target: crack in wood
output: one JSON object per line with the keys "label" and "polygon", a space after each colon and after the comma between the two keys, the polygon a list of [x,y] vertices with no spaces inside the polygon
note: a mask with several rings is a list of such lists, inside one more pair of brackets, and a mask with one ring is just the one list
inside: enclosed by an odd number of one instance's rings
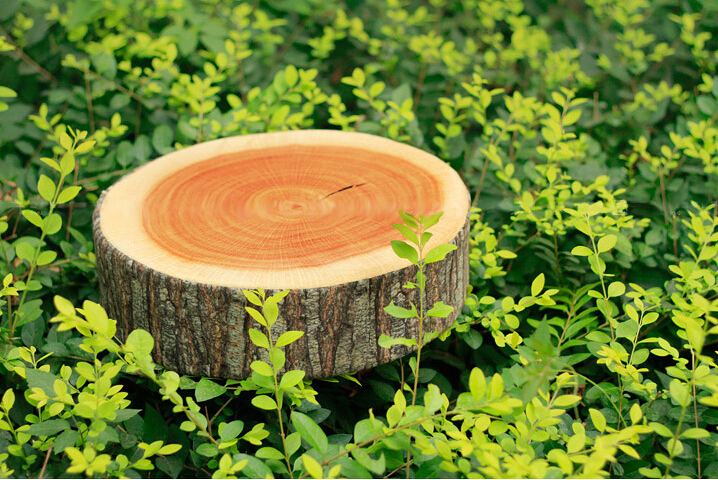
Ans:
{"label": "crack in wood", "polygon": [[331,196],[346,190],[353,188],[359,187],[365,185],[366,185],[366,181],[365,183],[355,184],[344,187],[329,194],[322,198],[321,200],[325,199]]}

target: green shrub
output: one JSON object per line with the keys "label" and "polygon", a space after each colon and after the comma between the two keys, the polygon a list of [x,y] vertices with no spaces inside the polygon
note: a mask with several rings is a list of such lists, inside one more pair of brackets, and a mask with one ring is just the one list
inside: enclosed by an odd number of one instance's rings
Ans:
{"label": "green shrub", "polygon": [[[635,477],[718,477],[718,376],[715,347],[718,331],[718,4],[710,0],[562,0],[367,1],[293,0],[243,3],[195,0],[26,2],[0,2],[0,394],[0,476],[183,477]],[[153,339],[139,329],[122,342],[115,338],[115,322],[99,307],[90,220],[99,193],[123,174],[156,157],[191,144],[225,136],[300,128],[333,128],[377,134],[418,146],[449,162],[461,174],[472,193],[471,286],[466,305],[451,330],[439,338],[381,339],[384,348],[396,343],[417,345],[418,354],[353,376],[309,382],[301,371],[281,372],[284,346],[300,337],[301,331],[274,339],[271,329],[283,295],[247,290],[257,324],[251,339],[268,350],[269,362],[254,362],[252,377],[242,382],[183,377],[152,364]],[[421,266],[426,257],[415,231],[434,221],[405,215],[394,251]],[[430,305],[388,305],[388,312],[399,317],[449,314],[441,303]]]}

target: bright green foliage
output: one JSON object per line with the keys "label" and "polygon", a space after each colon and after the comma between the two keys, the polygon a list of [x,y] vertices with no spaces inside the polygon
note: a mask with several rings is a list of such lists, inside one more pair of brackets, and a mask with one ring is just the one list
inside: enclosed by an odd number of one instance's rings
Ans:
{"label": "bright green foliage", "polygon": [[[0,4],[0,477],[312,477],[718,477],[718,370],[715,347],[718,333],[718,4],[712,0],[461,0],[409,0],[232,2],[225,0],[9,1]],[[302,345],[302,332],[283,329],[281,292],[245,291],[252,323],[249,337],[264,352],[252,363],[253,375],[244,381],[181,377],[152,363],[153,337],[143,329],[117,339],[115,322],[100,308],[92,240],[92,212],[100,193],[122,175],[156,157],[197,142],[234,135],[302,128],[333,128],[377,134],[427,149],[457,169],[471,191],[470,289],[465,307],[445,336],[422,331],[426,317],[449,315],[450,309],[425,286],[426,264],[442,259],[450,247],[425,248],[438,216],[420,218],[403,213],[394,252],[417,266],[417,278],[382,305],[399,322],[417,322],[422,330],[416,338],[382,338],[377,348],[405,345],[419,354],[354,375],[309,382],[302,371],[285,371],[284,350]]]}

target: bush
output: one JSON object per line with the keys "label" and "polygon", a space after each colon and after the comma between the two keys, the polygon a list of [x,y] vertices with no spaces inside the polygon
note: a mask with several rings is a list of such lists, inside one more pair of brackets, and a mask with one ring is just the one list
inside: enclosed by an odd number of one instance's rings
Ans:
{"label": "bush", "polygon": [[[295,0],[242,3],[192,0],[0,2],[0,279],[0,476],[331,477],[718,477],[718,377],[715,346],[718,332],[718,49],[717,4],[710,0],[463,1]],[[267,343],[277,353],[244,382],[182,377],[151,363],[152,337],[137,329],[123,343],[115,337],[115,324],[99,305],[90,218],[99,193],[123,174],[159,155],[217,137],[299,128],[338,128],[377,134],[416,145],[439,156],[459,171],[472,192],[471,293],[456,323],[441,339],[382,339],[383,345],[415,342],[421,354],[351,376],[309,382],[300,371],[281,373],[281,347]],[[268,302],[281,305],[281,296],[246,291],[270,334],[272,319],[259,313]]]}

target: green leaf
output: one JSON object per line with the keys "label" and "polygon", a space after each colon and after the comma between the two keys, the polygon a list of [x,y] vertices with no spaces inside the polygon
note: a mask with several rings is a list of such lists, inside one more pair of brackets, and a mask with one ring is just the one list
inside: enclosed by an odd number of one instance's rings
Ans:
{"label": "green leaf", "polygon": [[62,220],[61,216],[55,213],[53,213],[44,218],[43,229],[47,235],[52,235],[58,232],[62,226]]}
{"label": "green leaf", "polygon": [[17,93],[13,90],[9,88],[4,86],[0,86],[0,98],[12,98],[17,97]]}
{"label": "green leaf", "polygon": [[73,145],[73,141],[69,135],[66,132],[62,132],[60,135],[59,142],[63,149],[67,150],[71,150]]}
{"label": "green leaf", "polygon": [[29,388],[40,388],[51,398],[56,396],[54,388],[55,381],[60,380],[58,377],[49,372],[33,369],[27,369],[26,372],[27,380]]}
{"label": "green leaf", "polygon": [[393,224],[392,226],[396,229],[403,235],[405,239],[417,245],[418,245],[419,241],[416,233],[411,229],[405,225],[401,224]]}
{"label": "green leaf", "polygon": [[257,306],[261,306],[262,302],[258,295],[253,292],[249,290],[242,290],[243,293],[249,302]]}
{"label": "green leaf", "polygon": [[71,316],[75,314],[75,309],[72,303],[68,300],[60,296],[56,295],[53,299],[55,307],[61,313],[65,315]]}
{"label": "green leaf", "polygon": [[277,347],[282,347],[290,344],[294,342],[303,336],[305,332],[299,331],[287,331],[279,337],[275,345]]}
{"label": "green leaf", "polygon": [[182,449],[182,445],[178,444],[169,444],[162,446],[157,453],[160,455],[170,455],[175,453],[181,450]]}
{"label": "green leaf", "polygon": [[606,428],[606,420],[603,414],[598,410],[591,408],[589,412],[591,419],[594,425],[599,432],[604,432]]}
{"label": "green leaf", "polygon": [[418,224],[415,217],[411,214],[403,211],[399,211],[399,213],[400,217],[405,224],[409,227],[413,229],[417,229],[418,228]]}
{"label": "green leaf", "polygon": [[431,309],[425,315],[435,317],[441,318],[445,318],[449,316],[454,310],[453,306],[446,305],[441,301],[435,303]]}
{"label": "green leaf", "polygon": [[212,458],[218,455],[219,451],[216,445],[209,443],[205,443],[200,445],[194,449],[196,453],[203,456]]}
{"label": "green leaf", "polygon": [[380,454],[378,459],[373,459],[369,454],[365,448],[356,448],[350,453],[360,465],[378,476],[383,476],[386,469],[386,462],[384,453]]}
{"label": "green leaf", "polygon": [[257,373],[264,376],[273,377],[274,373],[270,365],[265,362],[260,360],[256,360],[251,363],[250,368]]}
{"label": "green leaf", "polygon": [[401,337],[397,338],[391,337],[385,334],[381,334],[378,340],[378,344],[380,347],[388,349],[395,345],[401,345],[409,347],[416,347],[417,343],[415,339],[410,339]]}
{"label": "green leaf", "polygon": [[4,409],[9,411],[13,406],[15,402],[15,395],[12,389],[5,390],[5,392],[0,403]]}
{"label": "green leaf", "polygon": [[581,401],[582,397],[578,395],[574,395],[562,395],[558,397],[554,400],[553,405],[559,407],[570,407],[576,404]]}
{"label": "green leaf", "polygon": [[72,172],[75,168],[75,155],[67,153],[62,156],[60,163],[61,173],[64,177],[65,176]]}
{"label": "green leaf", "polygon": [[259,458],[268,459],[280,460],[284,460],[284,455],[275,448],[273,447],[262,447],[258,449],[255,455]]}
{"label": "green leaf", "polygon": [[149,355],[154,347],[154,339],[147,330],[139,329],[134,329],[128,336],[125,342],[125,349],[133,353],[137,356]]}
{"label": "green leaf", "polygon": [[443,244],[435,247],[427,253],[424,259],[424,263],[427,264],[433,263],[444,260],[444,259],[449,253],[457,248],[457,246],[452,244]]}
{"label": "green leaf", "polygon": [[37,261],[37,265],[41,266],[51,264],[57,257],[57,252],[49,250],[41,252],[38,256]]}
{"label": "green leaf", "polygon": [[643,413],[638,403],[634,403],[631,407],[629,411],[629,414],[632,424],[635,424],[639,422],[643,416]]}
{"label": "green leaf", "polygon": [[183,421],[180,425],[180,430],[187,432],[191,432],[195,430],[197,428],[195,424],[191,421],[187,420],[188,421]]}
{"label": "green leaf", "polygon": [[545,277],[543,273],[540,273],[533,281],[531,285],[531,295],[535,297],[540,294],[544,287],[545,281]]}
{"label": "green leaf", "polygon": [[483,336],[475,329],[470,328],[465,332],[459,334],[459,337],[466,342],[469,347],[474,350],[478,349],[482,345],[483,341]]}
{"label": "green leaf", "polygon": [[304,453],[301,457],[304,467],[306,471],[312,478],[316,479],[320,479],[324,478],[323,470],[319,462],[318,463],[316,459]]}
{"label": "green leaf", "polygon": [[65,430],[56,437],[53,442],[53,452],[62,453],[66,448],[75,446],[80,438],[79,432],[75,430]]}
{"label": "green leaf", "polygon": [[290,64],[286,68],[284,74],[284,78],[288,88],[292,88],[297,84],[298,78],[298,73],[296,67]]}
{"label": "green leaf", "polygon": [[256,329],[250,327],[249,334],[250,340],[257,346],[265,349],[269,349],[269,342],[267,336],[263,333]]}
{"label": "green leaf", "polygon": [[483,373],[480,369],[475,367],[471,371],[469,379],[469,386],[471,395],[477,400],[480,400],[484,398],[486,391],[486,381],[485,377]]}
{"label": "green leaf", "polygon": [[77,146],[75,152],[78,154],[84,154],[90,152],[94,147],[96,142],[93,140],[88,140],[90,141],[86,141],[81,144]]}
{"label": "green leaf", "polygon": [[168,150],[172,150],[172,142],[174,139],[174,134],[172,130],[169,126],[165,125],[160,125],[155,128],[152,137],[152,145],[156,151],[162,154],[168,153]]}
{"label": "green leaf", "polygon": [[718,104],[715,99],[705,95],[697,96],[696,105],[700,111],[704,114],[708,116],[712,116],[718,109]]}
{"label": "green leaf", "polygon": [[597,244],[597,248],[599,253],[603,253],[608,251],[612,249],[616,245],[617,241],[617,236],[612,234],[608,234],[600,238]]}
{"label": "green leaf", "polygon": [[279,371],[283,368],[286,362],[286,357],[284,353],[281,349],[275,347],[270,349],[269,354],[270,361],[273,365],[275,370]]}
{"label": "green leaf", "polygon": [[411,310],[395,305],[392,300],[389,305],[384,307],[384,311],[388,314],[394,317],[404,319],[409,318],[413,318],[418,317],[416,307],[412,302],[412,306]]}
{"label": "green leaf", "polygon": [[617,281],[611,283],[608,287],[607,292],[609,297],[616,297],[620,296],[624,294],[626,289],[624,283]]}
{"label": "green leaf", "polygon": [[305,376],[305,372],[301,370],[292,370],[285,373],[281,378],[279,386],[280,388],[284,389],[296,386],[298,384],[303,380]]}
{"label": "green leaf", "polygon": [[710,433],[706,430],[701,428],[689,428],[681,433],[680,437],[690,439],[697,439],[706,438],[710,437]]}
{"label": "green leaf", "polygon": [[397,240],[392,240],[391,245],[393,250],[398,257],[403,258],[408,260],[414,264],[418,264],[418,255],[415,249],[409,245],[405,242]]}
{"label": "green leaf", "polygon": [[22,260],[33,261],[36,249],[26,242],[22,242],[17,244],[15,248],[17,257]]}
{"label": "green leaf", "polygon": [[70,424],[66,420],[60,419],[56,419],[52,420],[46,420],[30,426],[26,432],[32,435],[41,436],[51,436],[65,430],[70,429]]}
{"label": "green leaf", "polygon": [[80,191],[82,190],[82,186],[70,186],[63,189],[59,195],[57,201],[58,204],[60,204],[68,202],[75,198]]}
{"label": "green leaf", "polygon": [[36,212],[31,210],[22,210],[22,215],[31,223],[37,227],[42,228],[43,226],[43,220],[41,216]]}
{"label": "green leaf", "polygon": [[291,421],[294,427],[304,440],[323,455],[326,454],[328,447],[328,439],[320,427],[308,416],[300,412],[295,411],[291,413]]}
{"label": "green leaf", "polygon": [[239,420],[235,420],[224,425],[220,427],[220,440],[224,442],[230,440],[237,438],[243,430],[244,426],[244,422]]}
{"label": "green leaf", "polygon": [[198,402],[203,402],[219,396],[226,392],[226,387],[225,387],[214,382],[213,381],[203,377],[198,381],[195,391],[195,397]]}
{"label": "green leaf", "polygon": [[259,395],[252,398],[251,403],[256,407],[265,410],[277,410],[278,406],[275,400],[267,395]]}
{"label": "green leaf", "polygon": [[571,254],[575,256],[589,256],[593,254],[593,251],[587,247],[583,246],[577,246],[572,249]]}
{"label": "green leaf", "polygon": [[267,323],[267,325],[271,327],[274,324],[278,317],[278,310],[277,301],[273,297],[269,297],[265,302],[263,310],[264,317]]}
{"label": "green leaf", "polygon": [[56,187],[54,183],[50,178],[45,175],[41,175],[38,181],[37,188],[38,186],[38,192],[41,196],[41,197],[51,203],[54,198]]}
{"label": "green leaf", "polygon": [[293,432],[286,436],[285,440],[286,450],[287,454],[291,456],[300,448],[301,444],[301,435],[297,432]]}
{"label": "green leaf", "polygon": [[261,325],[266,327],[267,325],[266,321],[261,313],[252,307],[246,306],[245,308],[246,310],[253,318],[256,321]]}
{"label": "green leaf", "polygon": [[668,428],[664,425],[658,422],[650,422],[649,425],[654,431],[654,432],[663,437],[668,438],[673,437],[673,432]]}
{"label": "green leaf", "polygon": [[686,407],[690,404],[691,397],[688,386],[677,379],[672,379],[669,385],[669,392],[670,396],[679,406]]}
{"label": "green leaf", "polygon": [[426,230],[436,225],[443,215],[443,212],[437,212],[437,213],[430,215],[424,222],[423,226],[425,230]]}

